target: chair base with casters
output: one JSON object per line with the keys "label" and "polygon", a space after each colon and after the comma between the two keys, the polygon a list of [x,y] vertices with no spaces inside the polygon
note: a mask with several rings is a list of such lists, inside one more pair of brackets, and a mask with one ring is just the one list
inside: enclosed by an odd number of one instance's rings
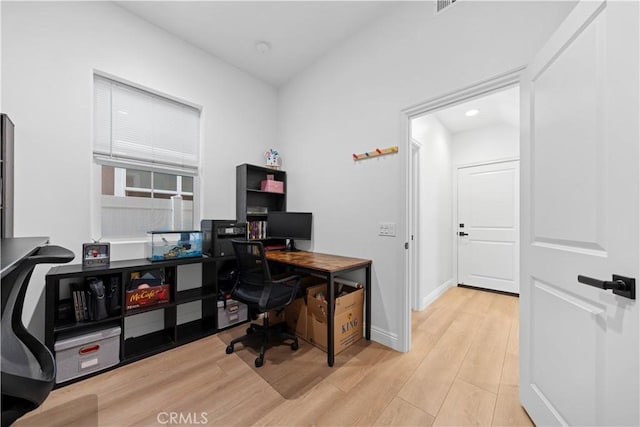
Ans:
{"label": "chair base with casters", "polygon": [[260,347],[259,354],[254,363],[256,367],[261,367],[264,362],[264,356],[271,338],[277,337],[281,340],[294,340],[290,345],[291,350],[296,351],[299,347],[298,337],[294,334],[289,333],[281,328],[286,328],[286,324],[282,324],[270,325],[268,314],[265,312],[262,325],[253,323],[246,329],[246,335],[233,339],[226,348],[226,353],[229,354],[233,353],[235,344],[242,343],[244,344],[248,341],[253,341],[260,340]]}
{"label": "chair base with casters", "polygon": [[297,337],[277,327],[272,327],[269,322],[268,312],[275,311],[280,312],[293,301],[297,294],[300,286],[300,277],[296,275],[274,280],[271,275],[268,262],[265,256],[263,244],[259,241],[251,241],[231,240],[238,265],[238,273],[235,284],[231,292],[231,298],[246,304],[253,313],[264,313],[263,325],[253,324],[248,328],[246,335],[232,340],[225,350],[227,354],[233,353],[235,344],[252,339],[260,339],[260,346],[259,355],[255,361],[255,367],[261,367],[264,363],[265,352],[272,336],[293,340],[290,345],[292,350],[297,350],[299,346]]}

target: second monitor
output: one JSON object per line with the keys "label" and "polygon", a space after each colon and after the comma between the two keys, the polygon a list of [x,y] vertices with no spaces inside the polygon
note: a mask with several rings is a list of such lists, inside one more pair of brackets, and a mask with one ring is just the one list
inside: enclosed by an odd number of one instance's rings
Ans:
{"label": "second monitor", "polygon": [[269,212],[267,218],[267,234],[269,239],[288,239],[287,250],[292,251],[297,251],[294,240],[311,240],[312,228],[312,213],[308,212],[286,212],[276,211],[274,212]]}

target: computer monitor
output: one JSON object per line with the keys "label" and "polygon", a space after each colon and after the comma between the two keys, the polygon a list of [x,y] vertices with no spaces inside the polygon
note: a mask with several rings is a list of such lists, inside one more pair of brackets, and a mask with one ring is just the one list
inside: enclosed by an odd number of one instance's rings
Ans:
{"label": "computer monitor", "polygon": [[271,239],[289,239],[287,250],[296,251],[294,240],[311,240],[312,226],[312,213],[308,212],[293,212],[275,211],[268,213],[267,220],[267,237]]}

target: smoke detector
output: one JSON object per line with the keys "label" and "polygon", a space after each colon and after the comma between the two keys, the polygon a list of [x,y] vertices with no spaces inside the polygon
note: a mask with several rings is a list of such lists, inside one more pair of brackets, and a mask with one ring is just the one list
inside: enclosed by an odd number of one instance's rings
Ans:
{"label": "smoke detector", "polygon": [[260,54],[264,54],[268,53],[271,49],[271,45],[268,42],[264,41],[257,41],[254,46],[256,51]]}

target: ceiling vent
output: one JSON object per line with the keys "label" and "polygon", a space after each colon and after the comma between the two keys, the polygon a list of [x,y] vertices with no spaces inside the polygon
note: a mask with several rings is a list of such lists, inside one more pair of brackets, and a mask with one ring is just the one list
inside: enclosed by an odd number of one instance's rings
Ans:
{"label": "ceiling vent", "polygon": [[436,0],[436,14],[442,12],[446,9],[455,4],[457,0]]}

